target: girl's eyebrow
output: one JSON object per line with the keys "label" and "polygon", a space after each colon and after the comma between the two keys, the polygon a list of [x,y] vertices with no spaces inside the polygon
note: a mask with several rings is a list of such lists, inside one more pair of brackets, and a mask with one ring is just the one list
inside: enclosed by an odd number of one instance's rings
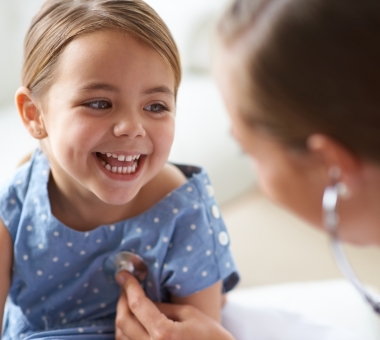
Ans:
{"label": "girl's eyebrow", "polygon": [[116,87],[112,85],[104,83],[91,83],[83,86],[78,90],[81,92],[89,92],[99,90],[103,90],[111,92],[120,92],[119,88]]}
{"label": "girl's eyebrow", "polygon": [[[119,88],[109,84],[105,83],[90,83],[80,87],[79,91],[82,92],[89,92],[99,90],[103,90],[111,92],[120,92]],[[161,86],[150,88],[144,91],[143,94],[147,94],[162,93],[168,94],[174,97],[174,94],[172,90],[171,91],[169,87],[162,85],[164,86]]]}
{"label": "girl's eyebrow", "polygon": [[145,94],[162,93],[168,94],[174,97],[174,94],[172,90],[171,90],[166,86],[160,86],[152,88],[151,88],[144,91],[143,93]]}

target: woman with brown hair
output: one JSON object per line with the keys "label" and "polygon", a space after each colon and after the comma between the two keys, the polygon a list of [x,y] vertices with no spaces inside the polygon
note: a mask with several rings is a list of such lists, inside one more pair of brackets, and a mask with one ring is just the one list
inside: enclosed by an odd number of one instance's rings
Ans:
{"label": "woman with brown hair", "polygon": [[[349,268],[340,247],[339,240],[361,245],[380,244],[380,65],[380,3],[376,0],[258,0],[235,0],[218,24],[219,46],[217,59],[216,76],[231,119],[232,133],[245,151],[253,160],[260,188],[266,195],[314,225],[330,233],[336,257],[343,271],[375,311],[380,312],[377,300],[366,291]],[[190,307],[161,305],[156,308],[146,300],[133,279],[125,275],[123,279],[126,296],[119,301],[118,323],[120,339],[232,339],[231,335]],[[133,316],[136,327],[124,328],[123,319]]]}

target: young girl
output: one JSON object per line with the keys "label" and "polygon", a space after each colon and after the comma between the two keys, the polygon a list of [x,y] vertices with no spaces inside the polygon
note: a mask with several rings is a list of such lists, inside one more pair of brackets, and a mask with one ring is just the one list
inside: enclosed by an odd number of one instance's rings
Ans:
{"label": "young girl", "polygon": [[238,277],[228,246],[229,240],[206,173],[200,168],[166,164],[173,140],[175,101],[181,75],[178,51],[167,27],[152,9],[140,0],[48,0],[34,19],[26,37],[22,87],[16,92],[16,101],[23,123],[32,136],[40,140],[40,147],[29,162],[21,167],[10,182],[0,190],[0,245],[2,252],[0,263],[0,309],[5,305],[2,339],[59,339],[69,337],[85,339],[113,339],[115,314],[119,291],[112,272],[106,271],[105,262],[122,251],[134,252],[143,258],[148,267],[148,274],[142,285],[151,300],[191,304],[218,321],[221,302],[221,292],[230,290],[237,283]]}

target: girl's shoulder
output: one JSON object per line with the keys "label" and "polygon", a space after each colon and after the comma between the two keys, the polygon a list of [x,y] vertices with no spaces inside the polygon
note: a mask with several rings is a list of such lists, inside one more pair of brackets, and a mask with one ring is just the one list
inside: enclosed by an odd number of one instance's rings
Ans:
{"label": "girl's shoulder", "polygon": [[17,198],[21,199],[25,192],[27,188],[30,177],[31,167],[31,163],[32,162],[28,161],[16,169],[12,177],[7,180],[0,185],[0,201],[6,200],[10,196],[14,196],[13,199]]}
{"label": "girl's shoulder", "polygon": [[149,183],[147,191],[151,193],[153,190],[157,192],[159,196],[164,197],[175,191],[192,190],[187,187],[186,183],[196,185],[201,192],[205,191],[209,195],[210,184],[210,180],[205,169],[201,167],[190,165],[167,163],[160,173]]}
{"label": "girl's shoulder", "polygon": [[177,189],[183,185],[188,180],[184,174],[179,168],[172,164],[167,163],[159,173],[148,183],[144,187],[140,192],[139,196],[139,200],[140,204],[138,214],[149,209],[153,206],[159,202],[169,194]]}
{"label": "girl's shoulder", "polygon": [[162,188],[164,196],[175,190],[187,182],[188,178],[185,175],[178,167],[173,164],[169,163],[167,163],[162,170],[158,176],[156,176],[156,181],[162,183]]}
{"label": "girl's shoulder", "polygon": [[16,227],[20,219],[26,195],[28,191],[32,166],[30,161],[17,168],[12,177],[5,182],[0,187],[0,218],[4,225],[10,232],[13,239],[15,238]]}
{"label": "girl's shoulder", "polygon": [[[140,191],[138,203],[139,207],[137,215],[147,211],[160,202],[167,199],[170,195],[173,199],[174,195],[177,200],[181,200],[181,196],[188,197],[189,191],[191,192],[194,200],[196,195],[198,200],[204,197],[211,197],[210,192],[212,189],[208,175],[205,169],[197,166],[167,163],[159,174],[158,174],[147,184]],[[190,186],[194,186],[194,192],[192,187]]]}

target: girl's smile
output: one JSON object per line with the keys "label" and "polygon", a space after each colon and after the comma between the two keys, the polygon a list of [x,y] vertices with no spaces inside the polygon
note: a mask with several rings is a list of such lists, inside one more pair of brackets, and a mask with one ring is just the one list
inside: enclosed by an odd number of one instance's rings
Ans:
{"label": "girl's smile", "polygon": [[113,179],[117,180],[130,181],[135,179],[139,174],[142,167],[147,156],[139,153],[133,153],[127,154],[115,152],[96,152],[94,155],[98,162],[97,162],[103,170],[105,170],[106,175]]}
{"label": "girl's smile", "polygon": [[135,172],[138,166],[141,154],[127,155],[107,152],[107,153],[102,152],[100,153],[95,153],[100,162],[102,166],[106,168],[109,171],[113,173],[126,174],[130,174]]}

